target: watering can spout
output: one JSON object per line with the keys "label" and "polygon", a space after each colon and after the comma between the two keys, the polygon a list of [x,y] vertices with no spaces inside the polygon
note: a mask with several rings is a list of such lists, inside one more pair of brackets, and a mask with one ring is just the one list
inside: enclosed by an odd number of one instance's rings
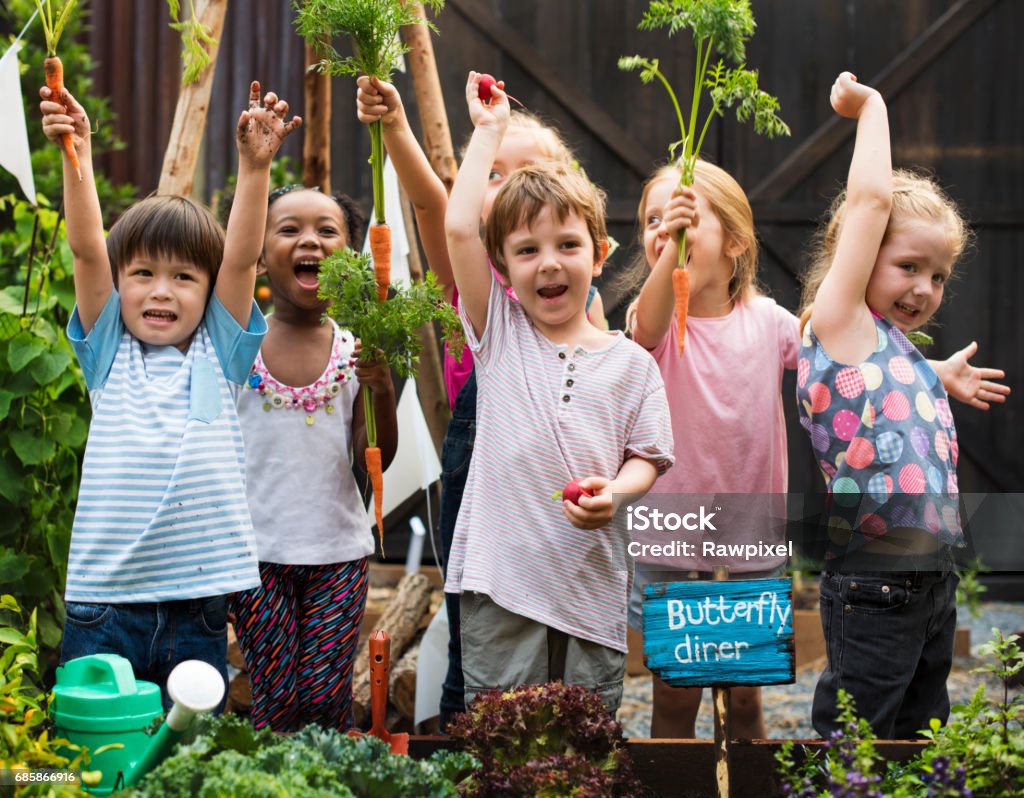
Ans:
{"label": "watering can spout", "polygon": [[131,770],[125,774],[125,786],[130,787],[138,783],[145,774],[163,760],[190,725],[196,715],[216,708],[223,698],[225,689],[222,676],[211,664],[197,660],[188,660],[177,664],[168,677],[167,690],[173,704],[163,723]]}

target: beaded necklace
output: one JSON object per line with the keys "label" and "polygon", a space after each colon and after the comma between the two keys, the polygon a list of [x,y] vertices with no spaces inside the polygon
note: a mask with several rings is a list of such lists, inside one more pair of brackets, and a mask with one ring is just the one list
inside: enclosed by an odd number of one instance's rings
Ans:
{"label": "beaded necklace", "polygon": [[263,410],[267,412],[277,409],[298,409],[306,412],[306,423],[309,427],[315,424],[315,411],[321,407],[329,415],[336,411],[332,401],[341,391],[343,385],[354,378],[355,356],[343,356],[343,348],[352,341],[346,333],[336,328],[330,357],[327,368],[317,381],[305,387],[297,388],[283,384],[272,376],[262,360],[262,353],[258,353],[245,386],[264,397]]}

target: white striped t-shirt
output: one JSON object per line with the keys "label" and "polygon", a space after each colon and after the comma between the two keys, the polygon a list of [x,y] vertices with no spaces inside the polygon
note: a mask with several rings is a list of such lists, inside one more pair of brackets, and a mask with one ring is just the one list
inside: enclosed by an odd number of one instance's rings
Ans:
{"label": "white striped t-shirt", "polygon": [[554,344],[534,327],[519,303],[510,299],[497,281],[492,281],[486,329],[478,341],[463,307],[459,304],[478,380],[477,425],[474,449],[448,564],[447,592],[481,591],[505,609],[577,637],[625,652],[626,624],[632,565],[626,551],[628,537],[622,512],[609,526],[589,531],[573,528],[552,496],[571,479],[592,476],[615,477],[626,458],[637,456],[652,461],[662,474],[672,463],[673,438],[664,386],[654,359],[620,332],[608,334],[608,344],[597,351]]}
{"label": "white striped t-shirt", "polygon": [[82,602],[127,603],[189,599],[223,594],[259,585],[254,535],[245,493],[244,448],[235,405],[236,395],[250,368],[267,328],[254,302],[247,329],[242,329],[214,294],[186,353],[172,346],[149,347],[133,337],[122,324],[118,293],[114,291],[89,334],[85,335],[76,309],[68,326],[68,335],[82,366],[93,409],[71,542],[65,600]]}

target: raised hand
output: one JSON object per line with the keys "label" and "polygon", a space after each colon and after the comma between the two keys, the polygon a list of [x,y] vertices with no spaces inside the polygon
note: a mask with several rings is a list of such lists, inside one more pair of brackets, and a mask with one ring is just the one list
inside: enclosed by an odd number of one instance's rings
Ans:
{"label": "raised hand", "polygon": [[251,165],[261,167],[268,166],[285,138],[302,124],[301,118],[294,115],[290,121],[285,122],[289,107],[287,102],[281,99],[273,92],[268,92],[260,103],[260,82],[252,81],[250,88],[249,108],[241,113],[236,132],[236,141],[240,158],[246,160]]}
{"label": "raised hand", "polygon": [[481,73],[470,71],[466,87],[466,98],[471,119],[475,127],[491,127],[503,133],[507,126],[510,114],[510,108],[508,97],[503,90],[504,82],[500,81],[490,85],[490,96],[489,103],[485,104],[480,96]]}
{"label": "raised hand", "polygon": [[77,150],[90,138],[90,123],[85,110],[74,98],[68,90],[64,89],[60,97],[55,97],[49,87],[43,86],[39,92],[41,99],[40,107],[43,131],[46,138],[60,145],[62,136],[69,133]]}
{"label": "raised hand", "polygon": [[991,402],[1003,403],[1011,391],[1010,387],[993,381],[1006,378],[1003,370],[984,367],[975,367],[969,363],[969,359],[977,352],[978,346],[977,342],[971,342],[968,346],[950,356],[947,360],[934,364],[936,371],[939,375],[948,394],[959,401],[981,410],[989,410]]}
{"label": "raised hand", "polygon": [[402,120],[404,116],[404,108],[398,91],[393,85],[378,78],[363,75],[357,78],[357,116],[360,122],[367,124],[379,121],[386,127],[390,126]]}
{"label": "raised hand", "polygon": [[836,113],[846,118],[857,119],[867,101],[872,97],[881,95],[876,90],[870,87],[860,84],[852,73],[844,71],[837,78],[831,89],[830,101]]}

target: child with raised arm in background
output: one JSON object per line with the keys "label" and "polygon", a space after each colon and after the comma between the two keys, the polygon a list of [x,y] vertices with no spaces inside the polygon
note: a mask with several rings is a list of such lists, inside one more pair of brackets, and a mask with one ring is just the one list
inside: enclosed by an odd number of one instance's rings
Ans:
{"label": "child with raised arm in background", "polygon": [[[540,164],[515,170],[495,196],[481,242],[480,227],[490,173],[509,121],[508,98],[496,88],[488,107],[479,100],[479,74],[471,72],[465,90],[474,130],[448,204],[446,234],[463,322],[474,357],[478,387],[476,443],[448,566],[446,591],[460,594],[462,657],[467,702],[480,691],[559,679],[593,689],[613,714],[621,699],[626,647],[626,612],[631,578],[624,519],[616,512],[623,502],[643,495],[673,460],[665,392],[653,359],[621,334],[599,331],[587,321],[585,307],[591,282],[607,253],[603,196],[582,174],[566,164]],[[575,476],[593,495],[557,505],[548,497]],[[512,302],[504,288],[510,285],[519,299]]]}
{"label": "child with raised arm in background", "polygon": [[318,296],[320,262],[334,252],[360,242],[363,217],[350,198],[300,186],[285,186],[271,192],[260,272],[267,276],[273,299],[273,313],[267,317],[268,331],[238,403],[248,466],[248,492],[257,542],[261,585],[232,595],[236,634],[252,680],[253,726],[288,733],[310,723],[343,730],[351,725],[353,667],[368,587],[368,558],[375,548],[363,501],[351,468],[353,455],[361,460],[367,445],[363,390],[371,388],[383,468],[391,463],[397,446],[396,403],[390,370],[385,364],[360,361],[360,343],[324,315],[329,303]]}
{"label": "child with raised arm in background", "polygon": [[[363,76],[358,79],[357,106],[359,119],[366,124],[379,120],[383,123],[383,139],[399,179],[415,210],[419,234],[428,263],[453,306],[459,300],[445,240],[444,219],[448,198],[443,183],[433,171],[411,129],[398,90],[389,83]],[[452,413],[442,448],[442,497],[439,523],[442,561],[446,571],[455,527],[464,492],[476,431],[477,384],[473,368],[474,357],[465,347],[458,362],[445,347],[444,377]],[[510,115],[508,128],[486,179],[486,190],[481,219],[485,221],[499,189],[515,168],[550,161],[571,165],[575,158],[557,132],[528,113],[516,111]],[[444,730],[454,715],[465,710],[459,627],[459,594],[445,594],[449,628],[449,664],[442,691],[440,707],[440,728]],[[592,285],[588,294],[587,317],[594,326],[603,330],[607,327],[598,290]]]}
{"label": "child with raised arm in background", "polygon": [[[946,388],[908,337],[930,319],[941,303],[945,286],[970,234],[954,203],[931,178],[892,168],[886,105],[880,94],[844,71],[832,86],[831,103],[838,115],[857,120],[857,133],[846,189],[834,203],[818,256],[805,285],[806,321],[798,363],[798,409],[828,488],[827,522],[829,549],[821,582],[821,612],[829,660],[815,690],[812,718],[815,729],[825,737],[837,729],[837,693],[841,689],[853,695],[858,713],[868,720],[878,738],[914,738],[935,718],[944,723],[950,713],[946,681],[951,666],[956,618],[956,571],[952,554],[963,545],[956,472],[958,441]],[[980,408],[1003,400],[1010,389],[990,380],[1004,376],[998,370],[969,368],[965,356],[973,353],[973,345],[954,369],[959,397]]]}
{"label": "child with raised arm in background", "polygon": [[245,496],[244,454],[235,401],[267,329],[252,297],[264,223],[271,162],[283,139],[302,123],[297,117],[285,123],[288,105],[269,92],[261,103],[259,83],[251,84],[249,109],[241,113],[236,136],[239,158],[237,199],[225,233],[208,210],[183,196],[152,196],[135,204],[118,219],[105,239],[91,162],[90,125],[85,111],[67,91],[57,98],[45,87],[40,90],[44,133],[53,142],[70,133],[82,166],[80,181],[65,153],[63,165],[67,236],[73,254],[76,306],[67,330],[89,387],[93,411],[71,541],[66,590],[66,619],[60,662],[95,653],[116,653],[129,660],[137,677],[164,685],[171,668],[184,659],[202,659],[217,668],[226,679],[227,594],[259,584],[251,518]]}

